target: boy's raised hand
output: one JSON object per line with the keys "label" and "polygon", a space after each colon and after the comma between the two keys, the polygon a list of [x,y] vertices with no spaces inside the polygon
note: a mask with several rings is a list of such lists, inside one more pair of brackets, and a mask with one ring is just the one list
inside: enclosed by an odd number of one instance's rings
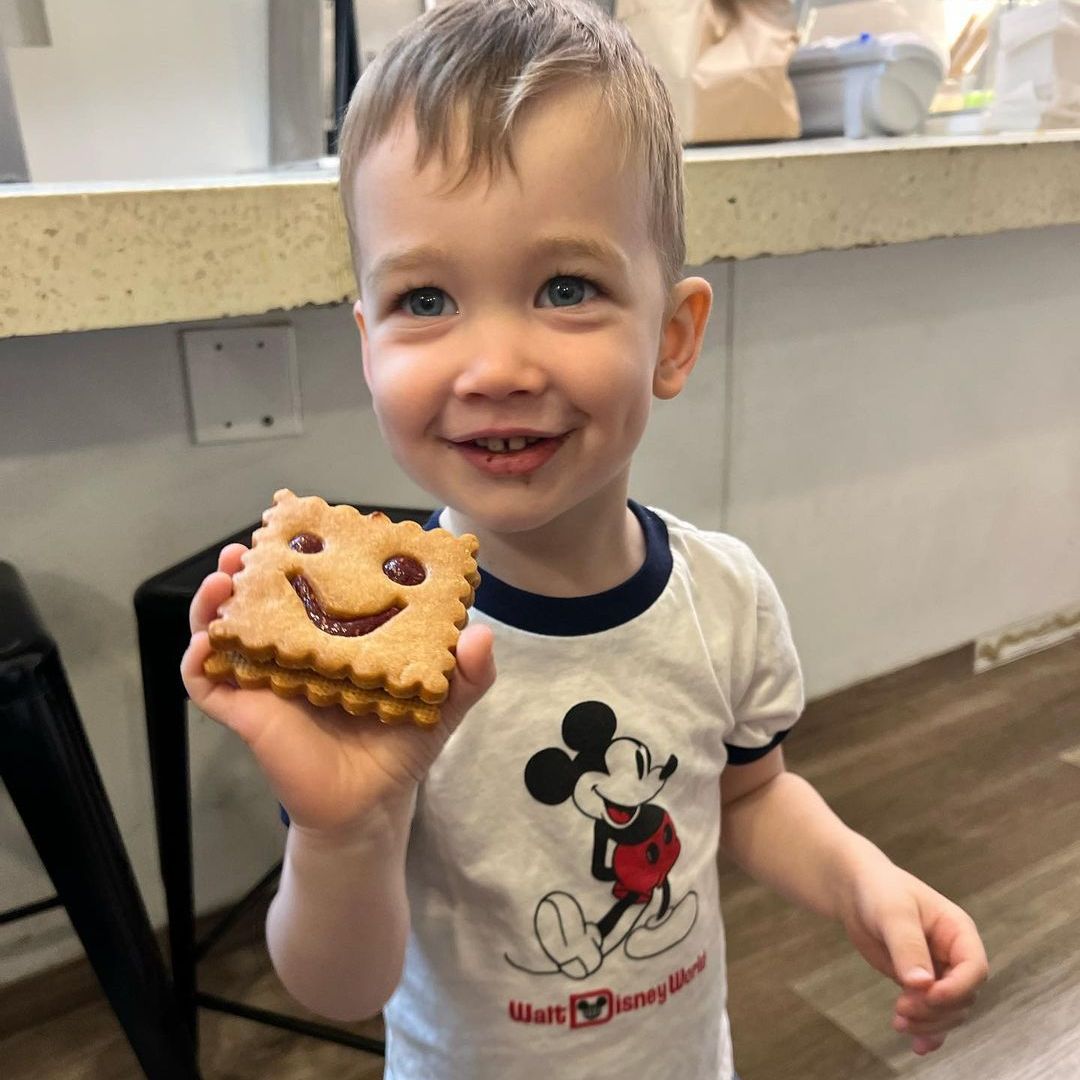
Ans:
{"label": "boy's raised hand", "polygon": [[914,1053],[922,1055],[941,1048],[949,1031],[964,1022],[988,973],[987,955],[973,920],[960,907],[899,867],[890,864],[886,870],[877,866],[857,879],[849,908],[841,918],[847,932],[860,953],[876,969],[898,983],[902,990],[895,1004],[893,1028],[911,1037]]}
{"label": "boy's raised hand", "polygon": [[208,715],[233,730],[248,744],[293,822],[304,828],[330,833],[351,828],[373,810],[394,801],[409,800],[454,729],[495,680],[491,630],[484,626],[469,626],[461,633],[456,650],[457,668],[451,677],[450,693],[441,708],[441,722],[433,728],[421,728],[414,724],[386,725],[374,717],[355,717],[338,708],[317,708],[302,698],[284,699],[268,689],[246,690],[206,678],[202,667],[211,650],[207,628],[232,591],[232,575],[240,571],[245,546],[233,543],[220,552],[218,571],[205,578],[189,608],[192,638],[181,664],[182,679],[193,703]]}

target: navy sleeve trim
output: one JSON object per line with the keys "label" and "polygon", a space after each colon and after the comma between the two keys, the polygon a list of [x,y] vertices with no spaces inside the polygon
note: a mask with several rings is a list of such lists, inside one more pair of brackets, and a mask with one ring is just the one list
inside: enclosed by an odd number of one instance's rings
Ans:
{"label": "navy sleeve trim", "polygon": [[728,755],[728,764],[735,765],[749,764],[763,757],[782,742],[789,733],[791,728],[778,732],[766,746],[754,748],[747,748],[725,743]]}

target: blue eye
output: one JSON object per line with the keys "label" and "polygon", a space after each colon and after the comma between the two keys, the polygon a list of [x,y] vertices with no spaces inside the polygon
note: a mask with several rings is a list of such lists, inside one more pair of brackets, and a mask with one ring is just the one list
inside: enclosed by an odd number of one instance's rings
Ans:
{"label": "blue eye", "polygon": [[583,278],[572,276],[556,276],[547,283],[543,292],[543,297],[548,300],[553,307],[565,307],[578,305],[596,295],[597,288]]}
{"label": "blue eye", "polygon": [[425,287],[409,291],[404,298],[408,306],[408,311],[413,315],[423,317],[439,316],[445,313],[447,297],[443,290],[433,287]]}

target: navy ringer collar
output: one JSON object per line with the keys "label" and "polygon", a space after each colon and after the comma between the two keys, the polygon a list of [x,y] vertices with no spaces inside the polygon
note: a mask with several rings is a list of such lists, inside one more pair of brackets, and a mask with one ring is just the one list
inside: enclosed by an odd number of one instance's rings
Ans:
{"label": "navy ringer collar", "polygon": [[[597,633],[617,627],[644,613],[662,594],[669,580],[673,563],[666,524],[656,513],[630,499],[628,505],[641,524],[646,542],[646,557],[640,569],[626,581],[605,592],[579,597],[550,597],[519,589],[499,579],[480,566],[481,582],[474,603],[475,608],[492,618],[515,628],[546,636],[578,636]],[[425,525],[425,529],[438,528],[440,511],[435,511]]]}

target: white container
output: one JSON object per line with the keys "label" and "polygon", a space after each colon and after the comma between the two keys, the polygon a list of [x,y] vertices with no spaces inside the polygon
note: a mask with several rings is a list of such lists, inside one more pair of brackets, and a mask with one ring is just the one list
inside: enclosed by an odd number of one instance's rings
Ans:
{"label": "white container", "polygon": [[1006,11],[1001,16],[999,48],[1005,63],[1000,79],[1000,89],[1003,93],[1026,83],[1032,83],[1038,92],[1048,95],[1056,82],[1063,80],[1080,81],[1080,4],[1073,0],[1047,0],[1047,2]]}
{"label": "white container", "polygon": [[904,135],[921,131],[934,97],[945,73],[945,62],[938,49],[916,35],[899,33],[838,40],[824,40],[796,50],[788,70],[798,98],[804,137],[842,135],[852,138],[888,135]]}
{"label": "white container", "polygon": [[941,0],[844,0],[838,3],[831,0],[803,0],[805,13],[801,41],[807,45],[828,39],[852,39],[866,33],[879,37],[899,33],[913,34],[947,53],[953,43],[946,29],[946,4]]}
{"label": "white container", "polygon": [[1080,123],[1080,4],[1075,0],[1049,0],[1041,4],[1004,11],[1000,18],[999,44],[996,62],[995,97],[987,118],[987,128],[991,131],[1030,130],[1079,127]]}

